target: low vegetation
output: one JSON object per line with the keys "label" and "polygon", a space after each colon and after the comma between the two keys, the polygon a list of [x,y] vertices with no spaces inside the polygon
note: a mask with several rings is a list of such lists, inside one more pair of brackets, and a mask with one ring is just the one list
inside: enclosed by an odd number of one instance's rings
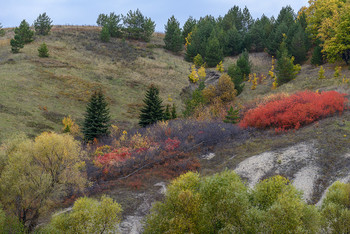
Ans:
{"label": "low vegetation", "polygon": [[347,100],[343,94],[333,91],[318,93],[307,91],[301,92],[275,100],[272,100],[246,112],[245,113],[240,124],[241,127],[255,127],[264,129],[267,128],[275,128],[276,131],[282,131],[290,129],[298,129],[302,126],[309,124],[322,118],[330,116],[337,113],[341,114],[346,108]]}

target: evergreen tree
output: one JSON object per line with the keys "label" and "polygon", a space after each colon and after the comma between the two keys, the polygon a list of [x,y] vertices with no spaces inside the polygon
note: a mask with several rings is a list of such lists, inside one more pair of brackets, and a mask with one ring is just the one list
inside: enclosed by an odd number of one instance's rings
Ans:
{"label": "evergreen tree", "polygon": [[33,37],[34,33],[32,30],[30,30],[29,24],[24,20],[23,20],[20,25],[20,26],[15,28],[15,35],[19,35],[23,43],[25,44],[29,43],[33,41]]}
{"label": "evergreen tree", "polygon": [[102,28],[100,36],[100,39],[104,42],[109,42],[110,40],[110,33],[108,27],[109,26],[104,25]]}
{"label": "evergreen tree", "polygon": [[98,17],[97,22],[98,26],[100,26],[104,27],[108,29],[108,32],[111,37],[121,37],[122,35],[122,27],[121,23],[122,17],[121,15],[117,15],[113,12],[112,11],[109,15],[109,16],[106,14],[100,14]]}
{"label": "evergreen tree", "polygon": [[12,53],[18,53],[20,49],[24,47],[24,44],[21,37],[20,36],[15,34],[14,38],[10,40],[11,49]]}
{"label": "evergreen tree", "polygon": [[234,84],[235,88],[237,91],[237,96],[242,92],[245,85],[243,82],[244,78],[244,76],[241,71],[239,67],[235,64],[231,64],[228,68],[228,74],[231,78],[231,79]]}
{"label": "evergreen tree", "polygon": [[182,45],[183,39],[181,33],[180,27],[180,23],[176,20],[174,16],[170,16],[172,17],[168,19],[167,25],[165,25],[165,35],[164,39],[165,45],[165,49],[175,52],[181,51],[183,47],[183,43]]}
{"label": "evergreen tree", "polygon": [[223,122],[228,123],[235,124],[239,122],[239,110],[234,110],[232,106],[231,106],[227,114],[227,115],[223,121]]}
{"label": "evergreen tree", "polygon": [[52,27],[52,25],[51,25],[53,21],[51,20],[49,16],[46,15],[46,13],[42,13],[44,14],[39,14],[38,18],[34,21],[34,26],[36,34],[41,35],[48,35],[48,34]]}
{"label": "evergreen tree", "polygon": [[4,36],[5,34],[5,30],[3,28],[1,22],[0,25],[0,37]]}
{"label": "evergreen tree", "polygon": [[304,30],[301,25],[300,23],[298,26],[298,28],[296,33],[293,37],[292,42],[291,40],[290,50],[291,54],[295,57],[295,62],[296,64],[300,64],[306,60],[307,49],[306,40],[306,36]]}
{"label": "evergreen tree", "polygon": [[49,57],[48,49],[46,44],[44,42],[43,45],[42,43],[38,49],[38,53],[39,57]]}
{"label": "evergreen tree", "polygon": [[164,120],[170,120],[171,119],[170,106],[168,103],[166,106],[166,109],[164,113]]}
{"label": "evergreen tree", "polygon": [[190,32],[192,32],[197,23],[197,21],[191,16],[190,16],[185,23],[183,27],[182,33],[183,43],[184,45],[186,42],[185,38],[187,37]]}
{"label": "evergreen tree", "polygon": [[138,8],[135,12],[130,10],[127,14],[123,19],[123,20],[125,27],[126,35],[128,38],[135,39],[141,39],[147,42],[149,42],[153,33],[154,33],[155,27],[155,23],[150,18],[143,16],[143,15]]}
{"label": "evergreen tree", "polygon": [[223,52],[218,39],[217,38],[214,31],[213,32],[209,39],[208,38],[208,43],[206,47],[205,58],[205,60],[207,64],[209,67],[213,67],[217,65],[219,62],[223,60]]}
{"label": "evergreen tree", "polygon": [[177,117],[177,113],[175,104],[173,102],[171,113],[171,119],[176,119]]}
{"label": "evergreen tree", "polygon": [[82,131],[83,131],[85,141],[91,141],[95,138],[99,138],[108,134],[108,129],[110,125],[110,117],[108,105],[107,101],[105,99],[104,95],[100,89],[99,91],[95,91],[91,97],[86,110],[84,122]]}
{"label": "evergreen tree", "polygon": [[281,44],[278,53],[276,71],[277,77],[277,81],[278,85],[281,85],[288,82],[292,80],[296,77],[296,74],[294,64],[293,65],[294,58],[289,55],[288,52],[286,43],[284,38]]}
{"label": "evergreen tree", "polygon": [[316,42],[316,46],[314,48],[311,60],[311,64],[316,65],[321,65],[323,64],[323,60],[322,47],[320,46],[320,42],[318,39]]}
{"label": "evergreen tree", "polygon": [[141,110],[139,125],[142,127],[145,127],[158,121],[163,120],[164,115],[163,112],[162,100],[159,96],[159,89],[153,85],[152,84],[146,94],[144,101],[143,99],[144,105],[144,106]]}
{"label": "evergreen tree", "polygon": [[237,61],[237,68],[238,66],[243,76],[244,77],[248,77],[251,72],[251,69],[252,65],[249,59],[249,54],[247,50],[245,49],[239,57]]}

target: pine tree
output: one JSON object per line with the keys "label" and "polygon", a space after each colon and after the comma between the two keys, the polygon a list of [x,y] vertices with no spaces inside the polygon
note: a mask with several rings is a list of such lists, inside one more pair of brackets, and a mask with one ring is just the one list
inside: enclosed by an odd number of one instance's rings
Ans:
{"label": "pine tree", "polygon": [[38,49],[38,53],[39,57],[49,57],[48,49],[46,44],[44,42],[43,45],[42,43]]}
{"label": "pine tree", "polygon": [[239,119],[239,110],[234,110],[232,106],[231,106],[227,114],[227,115],[223,121],[223,122],[228,123],[234,124],[238,123]]}
{"label": "pine tree", "polygon": [[219,41],[215,35],[215,34],[214,30],[213,32],[209,38],[208,41],[208,43],[206,47],[205,60],[206,61],[208,66],[211,67],[212,67],[216,66],[219,62],[223,60],[223,52],[221,47]]}
{"label": "pine tree", "polygon": [[34,33],[32,30],[30,30],[29,24],[24,20],[23,20],[18,28],[16,26],[15,31],[15,35],[19,35],[23,43],[25,44],[29,43],[33,41],[33,37]]}
{"label": "pine tree", "polygon": [[288,82],[292,80],[296,77],[297,72],[296,74],[294,63],[293,65],[294,58],[289,55],[288,52],[286,44],[285,39],[284,39],[281,44],[278,53],[278,57],[276,69],[277,77],[277,81],[278,85],[281,85]]}
{"label": "pine tree", "polygon": [[176,119],[177,117],[176,107],[174,103],[173,102],[171,113],[171,119]]}
{"label": "pine tree", "polygon": [[143,99],[144,105],[144,106],[141,110],[139,125],[142,127],[145,127],[158,121],[163,120],[164,115],[163,112],[162,100],[159,96],[159,89],[153,85],[152,84],[146,94],[144,101]]}
{"label": "pine tree", "polygon": [[170,106],[168,103],[166,106],[166,109],[164,113],[164,120],[170,120],[171,119]]}
{"label": "pine tree", "polygon": [[12,53],[18,53],[20,49],[24,47],[24,44],[21,37],[19,35],[15,35],[13,39],[12,38],[10,42],[11,48]]}
{"label": "pine tree", "polygon": [[322,47],[320,46],[320,42],[318,39],[316,42],[316,46],[314,48],[311,60],[311,64],[316,65],[321,65],[323,64],[323,60]]}
{"label": "pine tree", "polygon": [[185,23],[183,27],[182,32],[183,44],[187,43],[186,42],[185,38],[189,35],[188,34],[192,32],[197,23],[197,21],[191,16],[190,16]]}
{"label": "pine tree", "polygon": [[0,37],[4,36],[5,34],[5,30],[3,28],[1,22],[0,25]]}
{"label": "pine tree", "polygon": [[52,27],[52,25],[51,25],[53,21],[51,20],[49,16],[46,15],[46,13],[42,13],[44,14],[39,14],[38,18],[34,21],[34,26],[36,34],[41,35],[48,35]]}
{"label": "pine tree", "polygon": [[178,52],[182,50],[183,46],[182,42],[183,42],[182,36],[181,34],[180,23],[176,20],[174,16],[170,16],[172,17],[168,19],[167,25],[165,25],[165,35],[164,39],[165,45],[165,49],[175,52]]}
{"label": "pine tree", "polygon": [[295,34],[292,39],[290,47],[291,54],[295,57],[295,62],[296,64],[300,64],[306,60],[307,51],[306,38],[305,32],[300,23],[297,27],[297,30]]}
{"label": "pine tree", "polygon": [[237,61],[237,68],[238,66],[243,76],[248,77],[251,72],[251,67],[252,67],[251,63],[249,59],[249,54],[246,49],[245,49],[239,57]]}
{"label": "pine tree", "polygon": [[101,90],[95,91],[91,97],[87,107],[83,127],[83,132],[85,141],[91,141],[95,138],[99,138],[108,134],[108,129],[110,125],[110,117],[108,105],[107,101],[105,99],[104,95]]}
{"label": "pine tree", "polygon": [[104,42],[109,42],[110,38],[110,33],[108,28],[106,25],[102,27],[102,30],[100,35],[100,39]]}

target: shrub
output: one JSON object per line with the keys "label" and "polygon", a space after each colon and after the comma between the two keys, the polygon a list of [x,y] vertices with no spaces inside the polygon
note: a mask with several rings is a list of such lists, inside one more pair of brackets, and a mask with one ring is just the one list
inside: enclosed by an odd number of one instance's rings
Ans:
{"label": "shrub", "polygon": [[43,45],[42,43],[38,49],[38,53],[39,57],[43,58],[45,57],[49,57],[49,53],[47,52],[49,52],[46,44],[44,42]]}
{"label": "shrub", "polygon": [[309,91],[302,92],[299,92],[293,95],[276,100],[271,101],[265,104],[259,106],[246,112],[240,124],[241,127],[249,127],[265,128],[272,127],[276,129],[276,131],[291,129],[299,129],[300,127],[313,122],[317,120],[339,112],[340,114],[344,111],[347,100],[344,95],[335,91],[331,91],[320,93],[316,93]]}
{"label": "shrub", "polygon": [[48,35],[48,34],[52,27],[52,21],[49,16],[46,15],[46,13],[42,13],[44,14],[39,14],[38,18],[34,21],[34,26],[36,33],[36,34],[41,35]]}
{"label": "shrub", "polygon": [[195,111],[196,108],[202,104],[203,104],[206,102],[204,97],[202,93],[205,87],[205,85],[204,81],[201,81],[199,84],[198,88],[194,91],[193,92],[190,98],[187,99],[185,103],[185,109],[183,113],[184,116],[187,117],[191,116]]}
{"label": "shrub", "polygon": [[172,181],[167,190],[164,202],[157,202],[153,207],[150,214],[146,218],[145,233],[258,233],[317,233],[320,229],[320,216],[317,209],[313,206],[308,205],[301,199],[301,193],[289,184],[288,180],[280,176],[274,177],[261,182],[252,190],[248,189],[237,174],[233,171],[226,171],[209,176],[201,178],[198,173],[189,172]]}
{"label": "shrub", "polygon": [[63,213],[57,214],[53,217],[49,225],[46,229],[47,233],[111,233],[115,232],[118,228],[118,224],[121,220],[121,215],[122,209],[120,205],[112,199],[104,195],[101,199],[101,201],[98,201],[92,198],[84,197],[78,199],[75,202],[71,212],[67,213]]}
{"label": "shrub", "polygon": [[350,233],[350,228],[349,224],[350,220],[350,184],[345,184],[337,181],[330,187],[323,202],[321,209],[322,215],[324,219],[323,226],[325,233]]}
{"label": "shrub", "polygon": [[341,69],[343,69],[339,66],[337,66],[336,68],[335,66],[335,71],[333,76],[335,77],[333,78],[339,78],[337,77],[341,76]]}
{"label": "shrub", "polygon": [[203,90],[203,95],[204,97],[209,103],[214,101],[217,98],[224,103],[230,102],[234,100],[236,95],[236,92],[234,84],[231,80],[231,79],[227,74],[223,74],[219,79],[217,85],[215,86],[211,85]]}

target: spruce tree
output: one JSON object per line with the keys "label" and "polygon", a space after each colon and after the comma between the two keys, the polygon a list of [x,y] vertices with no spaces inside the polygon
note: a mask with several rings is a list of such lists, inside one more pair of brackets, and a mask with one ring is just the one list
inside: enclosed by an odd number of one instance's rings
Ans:
{"label": "spruce tree", "polygon": [[164,115],[163,112],[162,100],[159,96],[159,89],[153,85],[151,85],[147,92],[144,101],[143,99],[144,105],[144,106],[141,110],[139,125],[142,127],[145,127],[158,121],[163,120]]}
{"label": "spruce tree", "polygon": [[181,24],[176,20],[174,16],[172,16],[172,17],[168,19],[167,25],[165,25],[165,35],[164,39],[165,45],[165,49],[175,52],[177,52],[181,51],[183,47],[182,40],[181,30],[179,25]]}
{"label": "spruce tree", "polygon": [[177,113],[175,104],[173,102],[171,113],[171,119],[176,119],[177,117]]}
{"label": "spruce tree", "polygon": [[231,106],[227,114],[227,115],[223,121],[223,122],[228,123],[234,124],[238,123],[239,119],[239,110],[234,110],[232,106]]}
{"label": "spruce tree", "polygon": [[25,44],[29,43],[33,41],[33,37],[34,33],[32,30],[30,30],[29,24],[24,20],[23,20],[20,25],[20,26],[15,28],[15,35],[19,35],[23,43]]}
{"label": "spruce tree", "polygon": [[110,117],[108,105],[107,101],[105,99],[104,95],[101,90],[98,90],[93,93],[87,106],[86,111],[83,127],[84,140],[88,142],[94,140],[94,138],[99,138],[108,134],[108,129],[110,125]]}
{"label": "spruce tree", "polygon": [[34,26],[36,34],[41,35],[48,35],[48,34],[52,27],[52,22],[53,22],[50,18],[50,17],[45,14],[47,13],[42,13],[44,14],[39,14],[38,18],[34,21]]}

